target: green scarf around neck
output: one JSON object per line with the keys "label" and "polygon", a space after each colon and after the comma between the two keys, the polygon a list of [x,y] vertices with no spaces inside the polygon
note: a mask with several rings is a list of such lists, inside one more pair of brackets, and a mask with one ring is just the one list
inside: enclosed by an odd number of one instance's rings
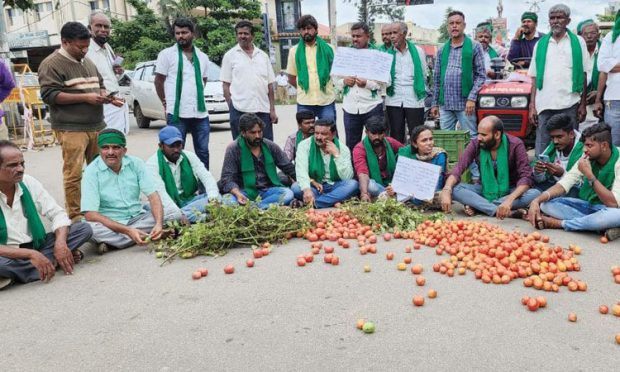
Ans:
{"label": "green scarf around neck", "polygon": [[[254,165],[254,157],[244,137],[240,136],[237,139],[237,143],[240,149],[241,170],[244,190],[248,196],[249,199],[254,200],[258,197],[259,193],[256,187],[256,171]],[[282,186],[278,176],[273,156],[267,145],[262,141],[261,146],[262,155],[264,156],[265,171],[269,179],[274,186]]]}
{"label": "green scarf around neck", "polygon": [[[319,183],[322,183],[325,176],[325,167],[321,150],[316,143],[314,135],[310,140],[309,163],[309,177]],[[330,154],[329,170],[331,182],[336,182],[341,180],[339,176],[335,162],[334,156]],[[340,149],[340,144],[338,138],[334,138],[333,141],[337,148]]]}
{"label": "green scarf around neck", "polygon": [[487,54],[488,52],[489,56],[491,59],[499,57],[499,55],[495,49],[493,47],[489,46],[488,49]]}
{"label": "green scarf around neck", "polygon": [[416,160],[416,154],[413,150],[411,145],[410,144],[402,147],[398,150],[398,156],[402,156],[407,158]]}
{"label": "green scarf around neck", "polygon": [[[325,92],[327,84],[330,79],[330,72],[334,57],[334,51],[324,40],[317,35],[316,39],[316,45],[317,49],[316,54],[316,63],[320,86],[321,91]],[[306,57],[306,46],[303,38],[300,38],[295,55],[295,62],[297,70],[297,82],[299,87],[305,92],[307,92],[309,88],[309,75]]]}
{"label": "green scarf around neck", "polygon": [[303,134],[301,130],[298,130],[296,134],[296,138],[295,147],[296,149],[300,142],[304,140],[304,138]]}
{"label": "green scarf around neck", "polygon": [[369,172],[369,176],[376,182],[381,185],[386,186],[390,183],[394,173],[396,165],[396,158],[394,152],[390,143],[384,138],[383,142],[385,147],[387,162],[387,170],[388,178],[384,179],[382,177],[380,168],[378,158],[368,137],[366,136],[363,140],[363,144],[366,152],[366,156]]}
{"label": "green scarf around neck", "polygon": [[190,163],[184,152],[182,152],[182,159],[180,165],[180,178],[183,192],[179,193],[174,177],[163,152],[160,148],[157,152],[159,170],[159,174],[163,181],[165,186],[165,190],[178,207],[183,207],[194,197],[196,192],[198,189],[198,183],[196,179]]}
{"label": "green scarf around neck", "polygon": [[[197,89],[196,97],[198,110],[200,112],[206,112],[204,93],[204,86],[199,58],[198,58],[195,46],[192,46],[192,62],[194,69],[195,82]],[[176,94],[173,115],[175,121],[179,121],[180,103],[182,98],[183,76],[183,69],[184,61],[183,50],[181,46],[177,44],[178,54],[178,63],[176,81]]]}
{"label": "green scarf around neck", "polygon": [[[461,70],[461,93],[462,97],[468,97],[473,87],[473,41],[465,35],[462,47]],[[439,105],[443,105],[445,101],[445,77],[452,47],[451,48],[450,40],[444,44],[441,57]]]}
{"label": "green scarf around neck", "polygon": [[[347,96],[350,91],[350,87],[347,85],[345,85],[343,89],[343,96]],[[378,96],[378,92],[377,89],[373,89],[375,90],[371,90],[371,96],[373,99],[377,97]],[[375,50],[377,50],[377,47],[373,44],[368,44],[368,49]]]}
{"label": "green scarf around neck", "polygon": [[[44,246],[46,238],[46,232],[34,202],[32,196],[27,187],[22,181],[19,184],[22,190],[22,194],[20,199],[25,217],[26,217],[32,238],[33,249],[40,251]],[[6,245],[8,240],[8,235],[7,222],[1,208],[0,211],[0,244]]]}
{"label": "green scarf around neck", "polygon": [[[583,90],[584,79],[583,52],[577,36],[567,29],[566,32],[570,39],[572,55],[572,93],[581,93]],[[535,58],[536,68],[536,86],[538,90],[542,90],[546,63],[548,46],[551,38],[551,32],[540,39],[537,44],[537,49]]]}
{"label": "green scarf around neck", "polygon": [[593,91],[597,91],[598,89],[598,83],[600,72],[599,74],[598,65],[598,56],[600,51],[601,41],[597,41],[597,49],[595,52],[592,71],[592,76],[588,91],[590,92]]}
{"label": "green scarf around neck", "polygon": [[[610,158],[605,165],[601,166],[595,161],[590,161],[592,171],[595,177],[603,186],[609,190],[611,190],[616,176],[615,173],[615,167],[619,157],[619,152],[618,147],[612,146],[612,153]],[[588,182],[584,182],[579,191],[579,198],[592,204],[601,204],[601,201],[594,189]]]}
{"label": "green scarf around neck", "polygon": [[[426,91],[424,73],[421,60],[417,48],[413,42],[407,40],[407,47],[413,62],[414,68],[413,74],[414,78],[413,90],[418,100],[423,100],[426,96]],[[392,54],[393,58],[390,72],[391,76],[391,85],[388,87],[386,92],[388,96],[392,97],[395,93],[395,80],[396,74],[395,70],[396,62],[396,48],[392,48],[386,51],[391,54]]]}
{"label": "green scarf around neck", "polygon": [[620,10],[618,10],[618,11],[616,14],[615,21],[612,30],[612,43],[616,43],[615,42],[620,34]]}
{"label": "green scarf around neck", "polygon": [[[567,172],[571,170],[574,165],[579,161],[583,154],[583,149],[584,143],[575,138],[575,142],[571,151],[569,155],[569,158],[566,170]],[[556,150],[555,145],[552,141],[547,148],[543,153],[549,157],[549,162],[553,163],[556,158]]]}
{"label": "green scarf around neck", "polygon": [[480,171],[483,197],[491,202],[508,194],[509,190],[509,185],[508,142],[507,136],[503,134],[501,139],[501,143],[497,151],[496,159],[497,173],[496,177],[490,150],[480,149],[480,153],[479,157],[480,163]]}

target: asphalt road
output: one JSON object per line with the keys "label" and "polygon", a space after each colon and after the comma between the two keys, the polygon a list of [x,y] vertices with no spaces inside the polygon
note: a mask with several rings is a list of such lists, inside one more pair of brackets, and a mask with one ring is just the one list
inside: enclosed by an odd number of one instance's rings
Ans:
{"label": "asphalt road", "polygon": [[[581,271],[574,276],[588,282],[589,291],[572,293],[563,288],[558,294],[543,293],[524,287],[518,279],[507,285],[484,285],[470,274],[450,278],[434,273],[430,265],[440,260],[430,247],[411,253],[414,263],[424,264],[427,286],[417,287],[410,272],[396,271],[396,263],[405,256],[404,247],[411,241],[397,240],[378,244],[379,254],[360,256],[356,249],[336,249],[341,259],[339,267],[316,261],[303,268],[295,266],[296,255],[309,251],[309,243],[300,239],[275,248],[273,254],[256,261],[255,268],[246,268],[244,262],[252,253],[247,249],[233,249],[225,257],[178,260],[164,267],[140,246],[99,256],[90,251],[71,277],[58,273],[50,284],[16,285],[0,293],[0,343],[1,371],[78,371],[303,370],[384,370],[569,371],[611,371],[619,367],[620,345],[615,344],[614,335],[620,332],[620,317],[598,314],[598,305],[620,302],[620,285],[613,283],[609,266],[620,263],[620,243],[601,245],[596,235],[548,231],[553,243],[566,247],[570,242],[582,246]],[[43,181],[57,200],[62,200],[61,150],[57,147],[26,153],[27,172]],[[155,123],[150,130],[134,129],[128,139],[129,153],[145,158],[155,151],[157,130],[162,126]],[[223,151],[230,138],[230,131],[214,131],[211,137],[212,172],[219,178]],[[278,144],[295,128],[292,106],[282,106],[277,108],[282,122],[275,131]],[[520,303],[521,295],[546,295],[549,306],[535,313],[527,311]],[[415,294],[425,294],[430,287],[438,291],[438,297],[419,309],[410,303]],[[358,317],[372,320],[378,325],[375,334],[367,335],[354,328]],[[520,221],[511,220],[498,223],[505,228],[531,232],[532,228]],[[190,274],[199,267],[209,268],[209,276],[194,282]],[[237,267],[234,275],[224,275],[222,268],[229,263]],[[384,260],[387,251],[397,252],[394,262]],[[566,320],[570,311],[579,315],[576,324]],[[373,267],[369,274],[361,270],[366,263]]]}

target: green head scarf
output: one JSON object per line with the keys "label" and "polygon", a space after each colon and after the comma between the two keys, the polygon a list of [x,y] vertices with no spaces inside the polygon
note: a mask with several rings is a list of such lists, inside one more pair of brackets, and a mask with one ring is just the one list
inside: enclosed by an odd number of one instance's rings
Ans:
{"label": "green head scarf", "polygon": [[577,33],[580,34],[581,34],[584,27],[595,23],[594,22],[592,19],[586,19],[578,24],[576,28]]}
{"label": "green head scarf", "polygon": [[536,13],[532,12],[524,12],[521,17],[521,21],[526,20],[524,19],[529,19],[536,23],[538,22],[538,17]]}
{"label": "green head scarf", "polygon": [[102,147],[105,145],[109,145],[113,144],[123,146],[121,147],[126,147],[126,138],[122,133],[114,131],[115,132],[104,132],[99,134],[97,140],[98,147]]}

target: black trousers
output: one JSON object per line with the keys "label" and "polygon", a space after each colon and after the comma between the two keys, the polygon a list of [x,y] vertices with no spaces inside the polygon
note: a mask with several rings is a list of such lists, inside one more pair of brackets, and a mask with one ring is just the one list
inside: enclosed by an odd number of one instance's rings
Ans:
{"label": "black trousers", "polygon": [[408,134],[410,134],[414,127],[424,124],[424,108],[411,108],[390,106],[386,106],[386,113],[387,115],[389,135],[393,138],[402,143],[405,144],[406,139]]}

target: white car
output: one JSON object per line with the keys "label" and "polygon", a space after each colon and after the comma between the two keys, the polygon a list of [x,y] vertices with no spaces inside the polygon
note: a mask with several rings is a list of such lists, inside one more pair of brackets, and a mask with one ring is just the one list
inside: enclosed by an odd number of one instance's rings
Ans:
{"label": "white car", "polygon": [[[163,106],[156,92],[154,82],[156,61],[150,61],[137,64],[131,82],[131,94],[133,97],[133,112],[139,128],[148,128],[152,120],[166,120],[166,118]],[[207,82],[204,91],[206,105],[209,115],[210,124],[225,123],[229,123],[229,109],[224,97],[222,84],[219,79],[220,73],[220,67],[214,63],[209,61]]]}

